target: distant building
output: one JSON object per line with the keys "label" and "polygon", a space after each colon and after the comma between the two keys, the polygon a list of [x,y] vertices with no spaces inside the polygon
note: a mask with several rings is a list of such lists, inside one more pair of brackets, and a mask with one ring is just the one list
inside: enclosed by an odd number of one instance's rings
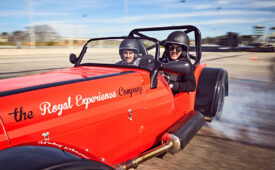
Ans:
{"label": "distant building", "polygon": [[8,33],[6,32],[2,32],[0,35],[0,42],[8,42]]}
{"label": "distant building", "polygon": [[270,43],[275,44],[275,27],[271,27],[270,30],[269,34],[267,36],[267,42]]}
{"label": "distant building", "polygon": [[10,37],[9,35],[9,41],[16,41],[16,42],[20,41],[21,42],[25,40],[27,35],[28,34],[24,31],[16,30],[18,31],[14,31]]}
{"label": "distant building", "polygon": [[0,42],[8,42],[8,37],[6,36],[0,35]]}
{"label": "distant building", "polygon": [[254,40],[253,36],[251,35],[243,35],[239,37],[239,44],[243,45],[244,46],[249,46]]}
{"label": "distant building", "polygon": [[261,25],[257,25],[253,26],[254,37],[255,36],[258,38],[264,35],[264,31],[265,27]]}
{"label": "distant building", "polygon": [[237,47],[239,42],[238,35],[237,33],[232,32],[228,32],[227,35],[220,37],[219,41],[219,45],[229,47]]}
{"label": "distant building", "polygon": [[[32,27],[34,29],[35,37],[36,42],[49,42],[54,41],[59,38],[60,38],[60,37],[56,31],[54,29],[47,25],[40,25]],[[27,35],[28,39],[29,41],[29,31],[30,27],[27,27],[28,31],[28,37]]]}
{"label": "distant building", "polygon": [[55,41],[57,41],[65,45],[66,45],[79,46],[77,45],[83,46],[89,39],[90,38],[85,38],[69,37],[60,37],[60,38]]}

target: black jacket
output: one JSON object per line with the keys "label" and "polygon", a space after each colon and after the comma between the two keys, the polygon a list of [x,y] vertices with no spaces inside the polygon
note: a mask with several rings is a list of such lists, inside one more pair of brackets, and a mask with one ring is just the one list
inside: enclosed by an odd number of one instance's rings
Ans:
{"label": "black jacket", "polygon": [[[166,72],[164,72],[162,73],[166,79],[174,95],[180,92],[188,92],[195,91],[196,87],[196,82],[194,74],[194,67],[190,62],[191,67],[190,72],[189,74],[182,75],[178,75]],[[167,58],[160,58],[161,62],[167,63],[171,61]],[[190,61],[186,59],[185,61],[191,62]]]}

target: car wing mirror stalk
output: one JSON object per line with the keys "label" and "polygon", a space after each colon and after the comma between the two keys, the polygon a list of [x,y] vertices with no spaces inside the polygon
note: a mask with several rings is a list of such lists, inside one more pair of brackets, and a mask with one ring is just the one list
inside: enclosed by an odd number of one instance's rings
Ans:
{"label": "car wing mirror stalk", "polygon": [[167,63],[163,63],[160,65],[159,70],[160,70],[171,73],[176,74],[189,74],[191,69],[190,63],[186,61],[174,61]]}

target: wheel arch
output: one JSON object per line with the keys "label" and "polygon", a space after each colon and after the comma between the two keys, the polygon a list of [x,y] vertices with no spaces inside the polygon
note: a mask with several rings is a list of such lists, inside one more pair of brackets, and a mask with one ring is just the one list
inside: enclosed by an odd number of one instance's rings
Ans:
{"label": "wheel arch", "polygon": [[103,169],[113,169],[107,165],[95,161],[84,159],[76,155],[66,151],[57,148],[46,146],[26,145],[28,146],[17,146],[5,149],[0,152],[0,169],[19,169],[23,170],[38,169],[42,169],[46,168],[51,170],[52,169],[60,168],[65,169],[69,169],[75,167],[81,167]]}

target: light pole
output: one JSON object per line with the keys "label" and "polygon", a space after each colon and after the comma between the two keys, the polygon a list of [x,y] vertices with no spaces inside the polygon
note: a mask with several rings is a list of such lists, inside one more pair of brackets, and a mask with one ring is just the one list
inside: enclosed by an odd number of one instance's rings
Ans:
{"label": "light pole", "polygon": [[128,0],[124,0],[124,10],[125,24],[125,29],[127,33],[128,31]]}
{"label": "light pole", "polygon": [[28,5],[29,21],[29,28],[30,44],[31,48],[35,48],[36,47],[35,43],[36,45],[35,38],[35,32],[34,34],[35,30],[33,29],[35,29],[33,25],[32,26],[33,12],[32,7],[33,5],[32,0],[28,0]]}

